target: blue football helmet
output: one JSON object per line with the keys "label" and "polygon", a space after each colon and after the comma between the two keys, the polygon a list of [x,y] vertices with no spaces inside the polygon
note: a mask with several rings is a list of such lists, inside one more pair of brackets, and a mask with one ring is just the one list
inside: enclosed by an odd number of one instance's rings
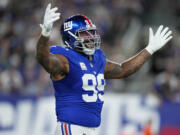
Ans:
{"label": "blue football helmet", "polygon": [[96,49],[99,49],[100,47],[101,42],[100,35],[98,34],[96,26],[92,23],[92,21],[85,16],[83,15],[74,15],[65,20],[65,21],[61,27],[61,31],[62,39],[64,43],[67,47],[75,50],[79,52],[82,52],[87,55],[93,55]]}

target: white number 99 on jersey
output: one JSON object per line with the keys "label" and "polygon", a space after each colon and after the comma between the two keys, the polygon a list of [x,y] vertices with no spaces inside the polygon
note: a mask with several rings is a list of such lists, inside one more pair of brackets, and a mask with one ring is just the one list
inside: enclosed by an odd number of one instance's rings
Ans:
{"label": "white number 99 on jersey", "polygon": [[[105,82],[104,78],[104,74],[98,74],[97,77],[93,74],[84,74],[82,78],[82,82],[83,84],[82,88],[86,91],[92,91],[93,93],[93,95],[83,94],[82,95],[83,100],[86,102],[95,102],[99,99],[98,98],[102,101],[105,101],[103,100],[103,96],[100,92],[99,94],[100,91],[104,91]],[[88,83],[91,82],[91,84]]]}

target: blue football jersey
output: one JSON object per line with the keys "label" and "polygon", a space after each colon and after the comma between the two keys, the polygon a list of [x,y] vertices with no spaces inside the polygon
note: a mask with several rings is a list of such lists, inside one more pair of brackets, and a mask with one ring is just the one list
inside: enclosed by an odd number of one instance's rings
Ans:
{"label": "blue football jersey", "polygon": [[106,62],[106,59],[104,54],[102,50],[99,49],[94,52],[93,58],[91,61],[85,56],[82,54],[70,49],[64,48],[60,46],[54,46],[50,47],[50,53],[55,54],[60,54],[64,56],[68,59],[69,65],[69,73],[66,77],[61,80],[57,81],[52,80],[55,91],[56,106],[56,110],[57,120],[63,122],[89,127],[97,127],[100,125],[101,119],[101,114],[103,103],[104,103],[103,98],[105,82],[104,77],[104,70]]}

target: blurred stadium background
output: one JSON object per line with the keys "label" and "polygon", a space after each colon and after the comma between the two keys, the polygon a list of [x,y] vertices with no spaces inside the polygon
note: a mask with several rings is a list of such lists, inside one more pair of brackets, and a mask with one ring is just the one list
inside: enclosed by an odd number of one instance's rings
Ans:
{"label": "blurred stadium background", "polygon": [[61,20],[54,25],[54,29],[51,38],[51,44],[62,44],[59,31],[60,25],[65,18],[78,13],[84,14],[90,17],[95,23],[99,29],[102,39],[102,43],[101,47],[104,51],[109,59],[120,62],[132,56],[147,45],[148,41],[148,28],[151,26],[154,30],[161,24],[168,26],[173,30],[173,40],[165,47],[156,53],[137,73],[132,76],[122,80],[108,80],[106,87],[105,105],[103,111],[103,118],[101,127],[99,131],[99,135],[180,135],[180,49],[180,0],[25,0],[0,0],[0,135],[52,135],[56,124],[54,106],[53,89],[48,75],[40,66],[35,59],[36,45],[40,32],[39,23],[42,23],[45,7],[50,2],[60,8],[61,16]]}

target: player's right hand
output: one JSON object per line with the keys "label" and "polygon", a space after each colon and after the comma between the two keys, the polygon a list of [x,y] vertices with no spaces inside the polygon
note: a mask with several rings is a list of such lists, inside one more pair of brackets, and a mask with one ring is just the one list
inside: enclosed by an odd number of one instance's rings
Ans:
{"label": "player's right hand", "polygon": [[56,12],[58,9],[57,7],[51,8],[51,4],[49,3],[47,7],[45,12],[43,24],[40,24],[40,26],[42,30],[42,32],[41,32],[43,36],[47,36],[46,37],[50,36],[52,30],[53,24],[53,23],[59,19],[60,19],[60,13]]}

